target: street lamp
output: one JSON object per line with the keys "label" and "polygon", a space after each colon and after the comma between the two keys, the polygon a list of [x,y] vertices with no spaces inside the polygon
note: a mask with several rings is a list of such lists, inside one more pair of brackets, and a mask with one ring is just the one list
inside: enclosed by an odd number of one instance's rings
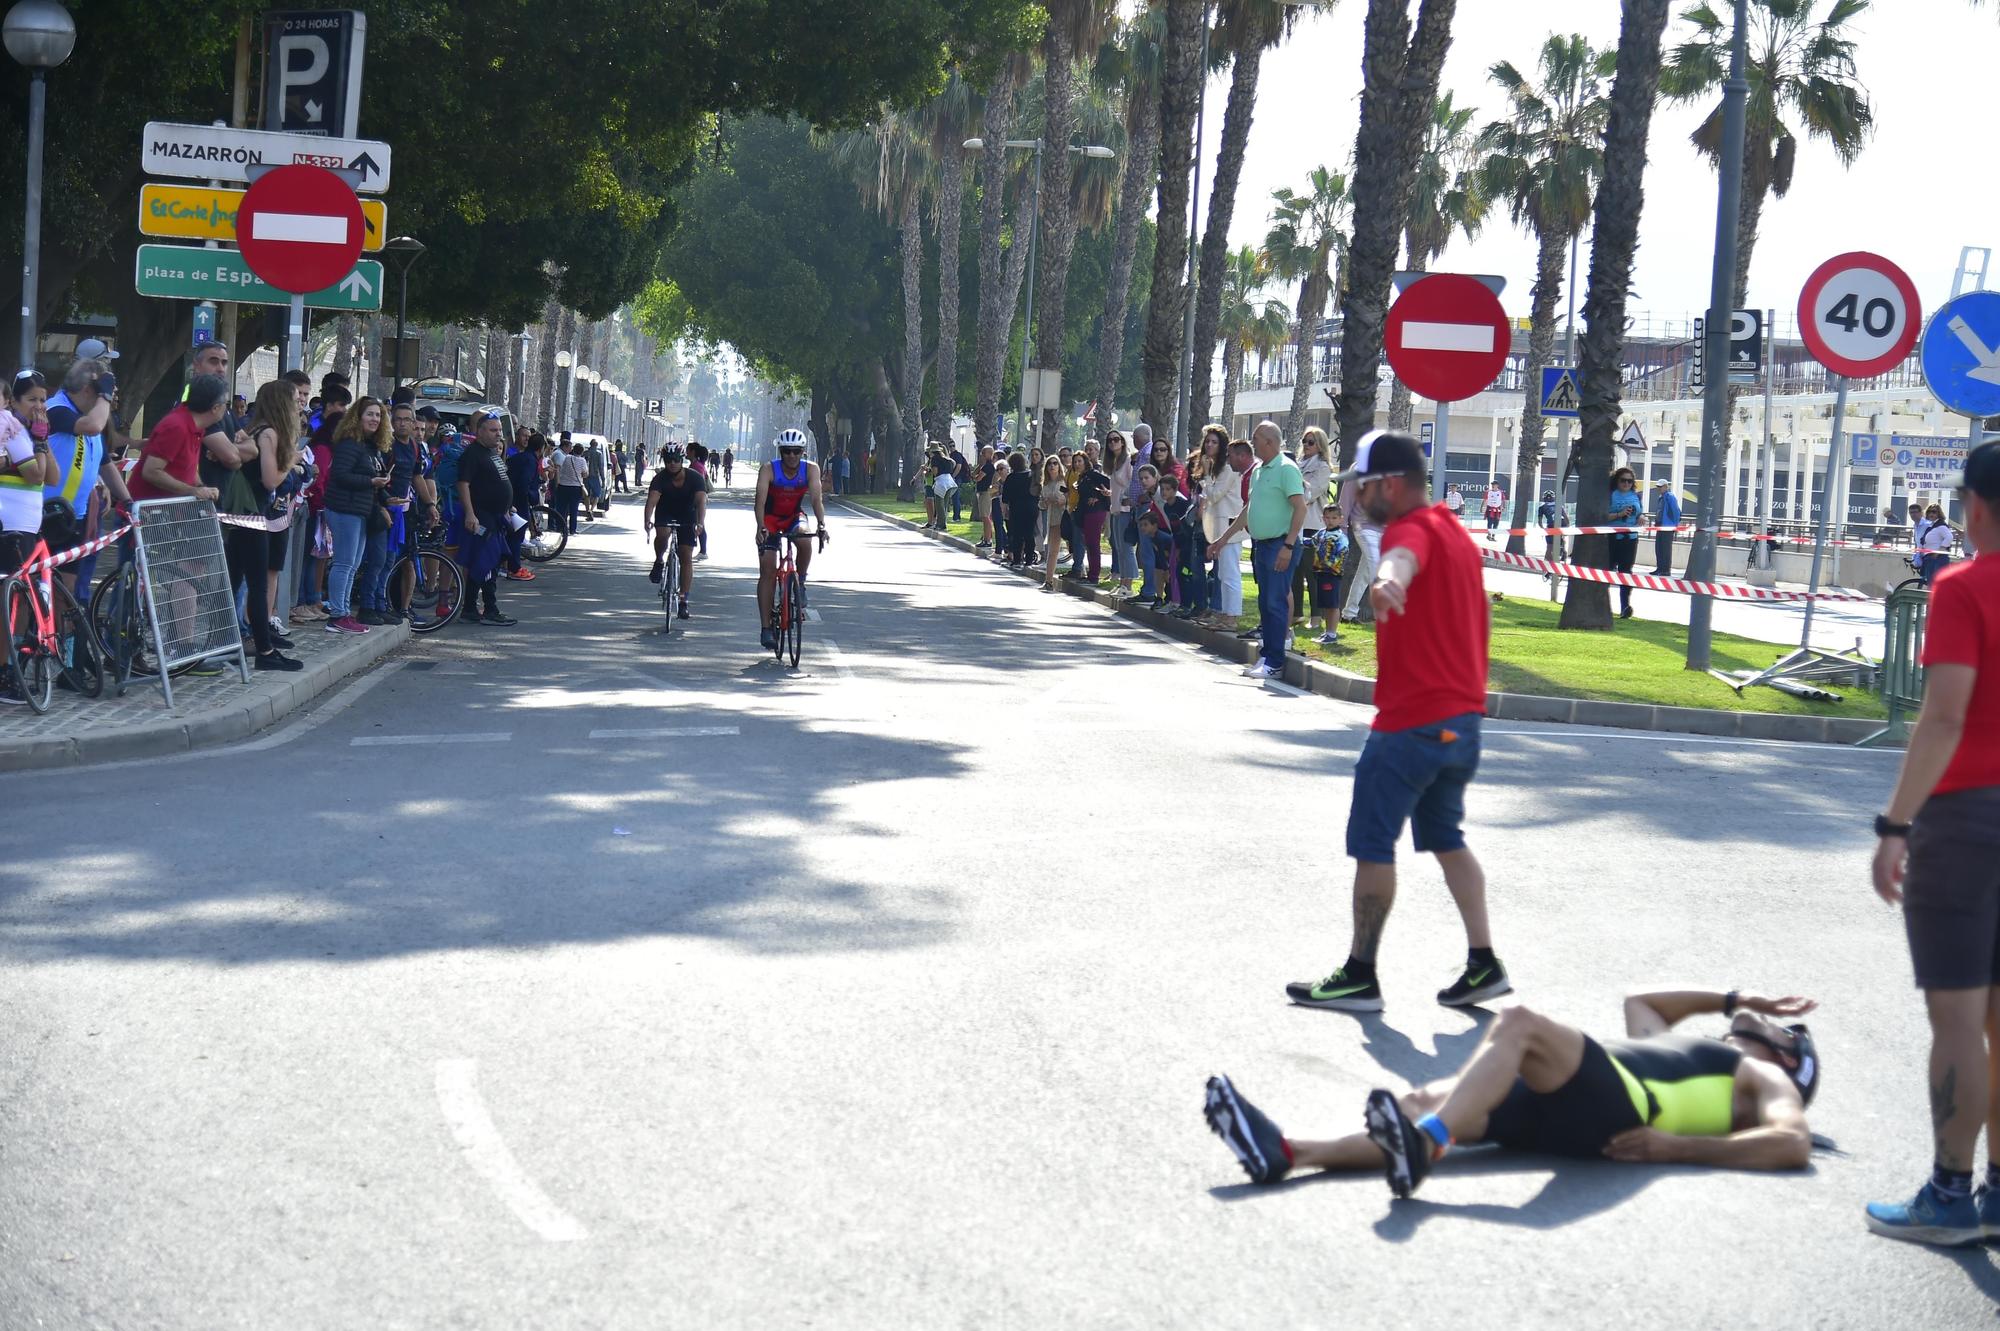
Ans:
{"label": "street lamp", "polygon": [[427,247],[415,238],[405,235],[390,239],[383,245],[383,251],[396,267],[400,281],[397,339],[392,371],[393,387],[400,390],[402,383],[402,358],[406,328],[409,268],[426,252]]}
{"label": "street lamp", "polygon": [[20,0],[8,12],[0,29],[9,55],[30,72],[25,222],[24,226],[23,271],[18,367],[31,369],[35,363],[36,317],[38,302],[41,197],[45,130],[46,72],[62,64],[74,50],[76,26],[67,10],[55,0]]}
{"label": "street lamp", "polygon": [[[1026,382],[1034,334],[1034,304],[1038,274],[1036,260],[1039,229],[1039,207],[1044,139],[1037,138],[1024,140],[1005,140],[1004,149],[1031,151],[1034,155],[1033,181],[1030,203],[1031,224],[1027,262],[1028,273],[1022,358],[1022,380],[1017,402],[1015,439],[1018,446],[1024,446],[1025,429],[1024,425]],[[1100,160],[1116,158],[1115,150],[1101,145],[1068,145],[1070,154]],[[980,136],[963,140],[962,149],[974,152],[984,151],[985,141]]]}

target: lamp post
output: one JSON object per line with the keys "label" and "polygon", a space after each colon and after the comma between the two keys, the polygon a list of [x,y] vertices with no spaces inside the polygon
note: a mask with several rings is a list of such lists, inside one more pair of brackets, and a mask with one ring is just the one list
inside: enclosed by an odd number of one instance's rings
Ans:
{"label": "lamp post", "polygon": [[565,373],[573,365],[573,357],[567,349],[558,349],[553,357],[555,372],[552,376],[549,392],[550,400],[545,416],[551,423],[551,428],[559,431],[569,419],[568,402],[569,392],[564,391],[569,376]]}
{"label": "lamp post", "polygon": [[75,47],[75,25],[67,10],[55,0],[19,0],[4,18],[4,45],[13,59],[30,71],[26,193],[18,367],[31,369],[35,362],[39,274],[40,224],[46,108],[46,72],[64,63]]}
{"label": "lamp post", "polygon": [[[1034,308],[1037,280],[1037,255],[1039,228],[1039,206],[1044,140],[1037,138],[1028,140],[1006,140],[1003,146],[1009,150],[1031,151],[1034,155],[1031,193],[1029,207],[1031,222],[1027,260],[1027,283],[1022,360],[1022,376],[1015,417],[1015,446],[1025,447],[1025,407],[1028,373],[1034,333]],[[1069,145],[1068,152],[1091,159],[1111,159],[1117,155],[1113,149],[1100,145]],[[974,137],[963,140],[962,149],[971,152],[983,151],[985,145],[983,138]]]}
{"label": "lamp post", "polygon": [[427,246],[414,238],[406,235],[392,238],[384,244],[383,251],[396,267],[400,283],[396,349],[392,361],[392,391],[402,387],[402,358],[406,333],[408,282],[409,269],[426,252]]}

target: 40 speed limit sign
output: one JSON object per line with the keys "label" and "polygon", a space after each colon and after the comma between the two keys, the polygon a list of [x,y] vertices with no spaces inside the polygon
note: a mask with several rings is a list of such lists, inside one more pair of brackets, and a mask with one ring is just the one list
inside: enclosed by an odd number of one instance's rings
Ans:
{"label": "40 speed limit sign", "polygon": [[1910,278],[1890,260],[1868,252],[1851,252],[1826,261],[1806,281],[1800,297],[1798,317],[1803,341],[1813,357],[1829,370],[1852,379],[1868,379],[1888,371],[1908,356],[1921,330],[1920,298]]}

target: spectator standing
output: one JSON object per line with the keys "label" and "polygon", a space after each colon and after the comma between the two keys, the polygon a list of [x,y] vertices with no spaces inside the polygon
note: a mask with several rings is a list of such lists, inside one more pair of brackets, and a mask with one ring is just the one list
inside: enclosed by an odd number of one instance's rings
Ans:
{"label": "spectator standing", "polygon": [[1087,571],[1083,579],[1088,585],[1097,586],[1101,582],[1102,566],[1101,540],[1113,506],[1113,484],[1106,472],[1086,453],[1083,470],[1076,482],[1077,506],[1075,517],[1080,528]]}
{"label": "spectator standing", "polygon": [[606,496],[607,467],[603,442],[598,439],[592,439],[586,450],[587,473],[586,478],[588,511],[593,521],[609,506]]}
{"label": "spectator standing", "polygon": [[[300,424],[296,392],[291,384],[279,378],[264,385],[258,393],[255,414],[243,432],[253,452],[239,470],[260,515],[269,513],[273,495],[283,485],[297,457]],[[232,583],[243,583],[246,596],[246,612],[255,653],[255,669],[288,672],[303,670],[303,663],[280,650],[292,646],[272,619],[269,595],[271,535],[267,530],[226,523],[223,528],[224,548]]]}
{"label": "spectator standing", "polygon": [[1537,512],[1538,522],[1545,532],[1545,554],[1549,560],[1561,560],[1564,552],[1564,542],[1560,530],[1566,523],[1567,514],[1562,504],[1558,504],[1554,491],[1544,491],[1541,497]]}
{"label": "spectator standing", "polygon": [[963,498],[959,491],[971,481],[972,472],[971,463],[957,445],[951,444],[946,448],[952,467],[951,476],[956,483],[950,494],[951,521],[956,522],[961,520]]}
{"label": "spectator standing", "polygon": [[497,600],[498,572],[505,557],[505,519],[512,506],[512,489],[498,455],[503,441],[504,413],[490,408],[475,416],[475,439],[461,457],[458,485],[461,510],[466,514],[463,566],[468,584],[484,609],[475,615],[471,594],[462,616],[464,622],[508,626],[518,621],[501,613]]}
{"label": "spectator standing", "polygon": [[1662,529],[1655,533],[1655,566],[1653,576],[1672,577],[1675,531],[1682,519],[1682,508],[1678,497],[1674,494],[1667,480],[1654,481],[1653,525]]}
{"label": "spectator standing", "polygon": [[377,497],[390,483],[383,446],[391,442],[389,423],[380,401],[365,397],[340,417],[335,431],[326,497],[328,523],[333,537],[333,555],[328,574],[328,632],[352,634],[370,632],[369,620],[357,614],[356,594],[378,506]]}
{"label": "spectator standing", "polygon": [[[1322,526],[1333,474],[1325,433],[1317,427],[1309,427],[1301,434],[1297,462],[1305,488],[1306,516],[1300,535],[1300,551],[1316,544]],[[1292,623],[1305,622],[1309,627],[1310,615],[1309,597],[1312,561],[1302,555],[1294,558],[1288,619]]]}
{"label": "spectator standing", "polygon": [[[107,456],[104,435],[110,423],[116,380],[107,362],[97,359],[74,360],[64,376],[62,386],[46,403],[47,439],[54,471],[43,486],[43,502],[67,515],[68,532],[43,532],[53,552],[60,552],[97,536],[106,495],[118,503],[130,503],[122,472]],[[88,602],[97,556],[88,555],[58,570],[73,592],[82,587],[81,601]]]}
{"label": "spectator standing", "polygon": [[1125,530],[1130,522],[1130,500],[1136,480],[1134,464],[1124,435],[1115,429],[1107,432],[1100,468],[1111,486],[1111,504],[1107,517],[1111,546],[1113,586],[1120,591],[1129,591],[1137,570],[1136,558],[1126,544]]}
{"label": "spectator standing", "polygon": [[1060,551],[1060,540],[1068,514],[1070,483],[1064,460],[1058,456],[1050,456],[1043,459],[1038,503],[1045,531],[1043,551],[1044,592],[1059,591],[1056,572]]}
{"label": "spectator standing", "polygon": [[[1631,535],[1614,535],[1609,538],[1610,568],[1628,573],[1633,572],[1638,548],[1638,527],[1642,525],[1643,504],[1637,489],[1636,474],[1628,467],[1622,467],[1613,472],[1610,500],[1610,525],[1635,529]],[[1632,618],[1632,588],[1628,585],[1620,585],[1621,618]]]}
{"label": "spectator standing", "polygon": [[[200,479],[200,462],[203,437],[219,429],[228,405],[228,383],[217,375],[198,375],[190,384],[183,401],[161,418],[143,445],[137,467],[127,486],[135,500],[192,496],[213,501],[218,497],[218,491]],[[17,379],[15,395],[17,407],[21,400],[20,384]]]}
{"label": "spectator standing", "polygon": [[575,536],[579,528],[579,513],[588,476],[588,464],[582,453],[581,445],[571,441],[564,444],[564,451],[558,452],[555,486],[554,515],[568,535]]}
{"label": "spectator standing", "polygon": [[1305,519],[1304,484],[1297,465],[1282,453],[1282,435],[1276,423],[1266,419],[1253,430],[1252,445],[1257,461],[1246,506],[1231,525],[1223,540],[1211,545],[1210,556],[1220,555],[1228,534],[1246,530],[1251,540],[1253,570],[1258,586],[1258,608],[1261,643],[1260,659],[1243,673],[1257,679],[1282,678],[1288,634],[1287,611],[1291,564],[1299,557],[1298,542]]}
{"label": "spectator standing", "polygon": [[1923,521],[1916,529],[1915,542],[1922,584],[1927,587],[1931,586],[1935,578],[1951,561],[1950,553],[1954,537],[1954,531],[1945,520],[1943,511],[1939,505],[1931,504],[1925,511]]}
{"label": "spectator standing", "polygon": [[[46,388],[37,372],[25,371],[13,380],[8,408],[0,425],[0,492],[0,572],[11,572],[22,566],[41,528],[44,507],[43,488],[55,473],[45,414]],[[25,704],[26,700],[12,693],[10,684],[6,702]],[[154,433],[168,424],[165,419]]]}
{"label": "spectator standing", "polygon": [[1503,516],[1506,499],[1505,491],[1496,480],[1490,480],[1485,495],[1484,513],[1486,521],[1488,543],[1492,542],[1498,530]]}
{"label": "spectator standing", "polygon": [[506,523],[507,557],[506,578],[517,581],[535,580],[536,575],[524,566],[521,552],[529,530],[534,502],[540,488],[542,438],[526,429],[518,431],[516,445],[507,455],[505,467],[512,492],[512,512],[521,519],[521,524]]}
{"label": "spectator standing", "polygon": [[1163,609],[1171,600],[1176,606],[1175,614],[1182,618],[1189,609],[1191,593],[1182,578],[1184,563],[1181,546],[1194,535],[1191,519],[1193,501],[1181,492],[1177,469],[1160,476],[1154,503],[1156,562],[1159,595],[1154,602],[1154,608]]}
{"label": "spectator standing", "polygon": [[1492,950],[1483,871],[1464,840],[1464,795],[1478,764],[1487,685],[1490,618],[1477,546],[1448,506],[1426,503],[1425,460],[1415,438],[1378,430],[1360,440],[1353,466],[1338,479],[1356,490],[1371,520],[1383,528],[1381,560],[1369,592],[1377,626],[1376,717],[1355,769],[1346,851],[1356,862],[1353,939],[1348,961],[1324,980],[1290,983],[1286,993],[1296,1004],[1350,1011],[1380,1011],[1384,1005],[1375,967],[1380,938],[1396,892],[1395,851],[1405,823],[1413,823],[1416,849],[1436,855],[1466,931],[1469,957],[1460,978],[1436,996],[1446,1006],[1466,1007],[1512,991],[1507,972]]}
{"label": "spectator standing", "polygon": [[1034,540],[1037,523],[1037,506],[1034,493],[1035,479],[1027,452],[1017,450],[1009,456],[1007,477],[1003,483],[1002,496],[1007,512],[1009,544],[1007,561],[1010,567],[1025,567],[1031,564],[1034,554]]}
{"label": "spectator standing", "polygon": [[627,464],[627,452],[623,440],[615,440],[611,452],[612,480],[614,489],[619,493],[625,493],[628,489]]}
{"label": "spectator standing", "polygon": [[[2000,1003],[2000,444],[1986,443],[1970,450],[1960,484],[1972,561],[1938,572],[1933,583],[1922,654],[1926,673],[1923,703],[1887,810],[1875,818],[1874,890],[1887,902],[1902,904],[1910,954],[1932,1032],[1927,1075],[1934,1151],[1931,1177],[1908,1203],[1869,1204],[1865,1220],[1876,1233],[1952,1246],[1979,1242],[2000,1213],[2000,1150],[1990,1115],[2000,1103],[1994,1081],[2000,1038],[1991,1014]],[[1987,1128],[1988,1169],[1976,1193],[1973,1173],[1981,1127]]]}
{"label": "spectator standing", "polygon": [[1337,623],[1342,572],[1351,546],[1341,529],[1337,504],[1328,503],[1323,506],[1322,528],[1310,539],[1301,543],[1311,569],[1309,586],[1310,602],[1320,631],[1315,641],[1323,646],[1330,646],[1338,641]]}
{"label": "spectator standing", "polygon": [[1187,465],[1184,492],[1190,503],[1182,531],[1176,535],[1181,562],[1178,571],[1182,591],[1181,604],[1174,617],[1207,622],[1213,601],[1209,585],[1209,562],[1206,557],[1208,541],[1203,525],[1204,494],[1210,475],[1227,465],[1228,436],[1220,425],[1211,424],[1204,428],[1201,438]]}
{"label": "spectator standing", "polygon": [[1448,486],[1446,500],[1446,505],[1454,518],[1462,521],[1465,505],[1465,500],[1457,485]]}
{"label": "spectator standing", "polygon": [[1243,611],[1242,568],[1239,519],[1244,511],[1254,459],[1252,447],[1247,439],[1231,441],[1223,452],[1224,466],[1204,479],[1201,494],[1206,557],[1215,565],[1211,601],[1213,612],[1208,627],[1235,631]]}
{"label": "spectator standing", "polygon": [[1358,622],[1360,603],[1375,575],[1380,556],[1381,527],[1369,520],[1366,510],[1360,503],[1358,489],[1349,483],[1341,487],[1338,500],[1343,524],[1347,531],[1354,554],[1350,558],[1353,568],[1352,575],[1346,579],[1347,593],[1339,619],[1345,623]]}
{"label": "spectator standing", "polygon": [[[1135,531],[1139,514],[1153,502],[1161,471],[1152,461],[1159,447],[1154,438],[1150,426],[1142,422],[1134,425],[1131,443],[1134,473],[1125,493],[1131,525],[1122,538],[1130,548],[1131,566],[1136,569],[1139,582],[1136,598],[1151,601],[1156,596],[1154,560],[1156,549],[1154,542],[1139,536]],[[1168,465],[1173,465],[1170,445],[1166,450]]]}
{"label": "spectator standing", "polygon": [[1070,568],[1067,575],[1073,579],[1083,579],[1085,568],[1085,549],[1080,509],[1082,480],[1088,468],[1089,458],[1084,452],[1073,453],[1066,466],[1065,476],[1066,494],[1065,534],[1070,547]]}
{"label": "spectator standing", "polygon": [[974,516],[981,526],[981,537],[974,547],[980,551],[994,548],[994,526],[992,512],[996,466],[994,446],[980,446],[973,474],[974,498],[973,502]]}

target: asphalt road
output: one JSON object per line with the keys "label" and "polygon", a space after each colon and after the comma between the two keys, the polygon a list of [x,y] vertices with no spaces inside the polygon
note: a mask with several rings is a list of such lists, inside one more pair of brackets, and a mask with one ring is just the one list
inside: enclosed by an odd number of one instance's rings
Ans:
{"label": "asphalt road", "polygon": [[1466,1154],[1401,1204],[1375,1175],[1251,1190],[1199,1116],[1204,1077],[1223,1070],[1298,1136],[1356,1130],[1367,1088],[1448,1073],[1477,1039],[1476,1020],[1432,1003],[1463,945],[1435,866],[1411,862],[1382,959],[1390,1010],[1369,1021],[1288,1006],[1281,984],[1332,968],[1348,941],[1341,827],[1367,711],[1245,681],[1231,667],[874,520],[841,514],[816,576],[805,667],[789,672],[756,649],[747,512],[721,508],[687,635],[661,641],[632,508],[622,506],[533,583],[506,590],[517,629],[453,628],[261,741],[173,761],[0,779],[9,807],[0,880],[0,1327],[1529,1326],[1990,1326],[2000,1277],[1987,1253],[1943,1255],[1866,1235],[1861,1204],[1914,1189],[1928,1163],[1922,1025],[1896,918],[1866,890],[1867,823],[1894,772],[1888,754],[1495,723],[1471,810],[1501,946],[1524,1002],[1609,1034],[1628,986],[1686,981],[1818,994],[1827,1080],[1812,1121],[1827,1143],[1807,1173],[1772,1177]]}

